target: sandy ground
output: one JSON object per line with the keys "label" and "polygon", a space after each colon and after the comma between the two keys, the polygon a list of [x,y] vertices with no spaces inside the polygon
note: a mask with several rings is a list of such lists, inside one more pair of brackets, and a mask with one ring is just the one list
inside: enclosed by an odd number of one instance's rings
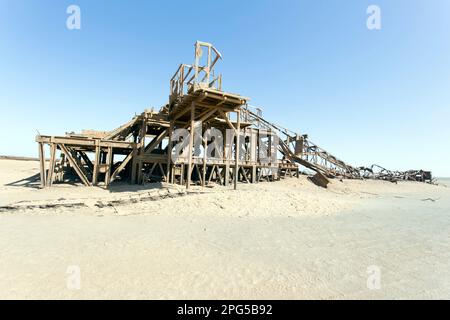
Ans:
{"label": "sandy ground", "polygon": [[450,298],[450,188],[409,182],[395,184],[377,181],[333,181],[328,190],[317,187],[304,178],[289,178],[278,182],[253,185],[240,184],[237,191],[220,187],[195,189],[188,194],[180,186],[160,185],[132,186],[119,184],[108,190],[65,185],[43,190],[35,188],[36,183],[16,182],[37,175],[38,162],[32,161],[0,160],[0,298],[70,299],[74,298],[201,299],[427,299]]}

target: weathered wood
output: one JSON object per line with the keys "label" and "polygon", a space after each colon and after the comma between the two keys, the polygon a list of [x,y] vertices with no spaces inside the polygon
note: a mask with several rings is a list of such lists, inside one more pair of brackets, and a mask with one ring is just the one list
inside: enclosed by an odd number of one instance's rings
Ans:
{"label": "weathered wood", "polygon": [[[225,113],[220,109],[219,108],[219,112],[227,123],[230,128],[234,130],[234,132],[236,132],[236,128],[234,126],[228,118],[227,114]],[[238,121],[240,124],[240,119]]]}
{"label": "weathered wood", "polygon": [[73,157],[64,144],[58,144],[58,147],[59,145],[61,151],[65,154],[66,159],[69,161],[70,165],[75,171],[81,180],[86,186],[90,186],[91,184],[88,179],[84,174]]}
{"label": "weathered wood", "polygon": [[132,158],[133,156],[133,150],[122,162],[114,171],[112,175],[111,174],[110,183],[111,183],[117,178],[118,174],[122,171]]}
{"label": "weathered wood", "polygon": [[313,183],[321,187],[326,188],[330,181],[329,181],[327,177],[325,177],[322,173],[318,172],[314,175],[314,176],[310,178]]}
{"label": "weathered wood", "polygon": [[190,187],[192,171],[192,167],[193,149],[194,138],[195,130],[195,102],[192,102],[191,107],[191,113],[189,142],[189,146],[188,151],[189,149],[188,160],[188,165],[187,174],[186,189],[189,189]]}
{"label": "weathered wood", "polygon": [[[68,137],[50,136],[38,136],[36,139],[37,142],[47,143],[47,144],[51,143],[62,144],[69,146],[79,146],[90,147],[95,148],[96,142],[97,139],[91,138]],[[118,141],[100,140],[101,147],[109,147],[127,149],[133,149],[134,145],[134,142],[122,141]]]}
{"label": "weathered wood", "polygon": [[169,129],[164,129],[159,135],[153,139],[145,149],[145,153],[151,153],[162,141],[168,134]]}
{"label": "weathered wood", "polygon": [[55,165],[56,159],[56,146],[53,142],[50,146],[50,158],[49,169],[47,177],[47,186],[50,187],[52,186],[54,178]]}
{"label": "weathered wood", "polygon": [[235,160],[234,179],[234,190],[238,189],[237,188],[238,178],[240,155],[239,153],[240,145],[240,111],[237,111],[237,121],[236,136],[235,155]]}
{"label": "weathered wood", "polygon": [[172,157],[172,153],[173,145],[172,138],[174,126],[174,122],[172,121],[171,120],[170,125],[168,132],[168,135],[169,139],[167,149],[167,166],[166,170],[167,182],[169,183],[173,183],[173,174]]}
{"label": "weathered wood", "polygon": [[207,139],[205,138],[203,138],[203,149],[204,147],[203,158],[202,175],[202,187],[205,187],[206,183],[206,179],[207,161]]}
{"label": "weathered wood", "polygon": [[105,185],[108,187],[111,181],[111,174],[113,162],[113,151],[112,147],[108,147],[106,163],[107,167],[106,168],[105,181]]}
{"label": "weathered wood", "polygon": [[45,160],[45,154],[44,143],[40,142],[38,144],[39,159],[40,165],[40,185],[43,189],[46,185],[46,179]]}
{"label": "weathered wood", "polygon": [[99,142],[98,140],[95,149],[95,156],[93,174],[92,179],[92,183],[93,185],[97,185],[98,183],[98,179],[100,164],[100,155],[101,151],[100,147]]}
{"label": "weathered wood", "polygon": [[136,146],[133,150],[132,162],[131,171],[131,183],[134,184],[136,183],[137,168],[137,164],[138,150]]}

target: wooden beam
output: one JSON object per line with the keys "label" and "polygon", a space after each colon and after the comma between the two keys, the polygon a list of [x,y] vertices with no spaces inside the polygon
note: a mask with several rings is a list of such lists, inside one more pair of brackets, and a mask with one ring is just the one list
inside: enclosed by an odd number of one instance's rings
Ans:
{"label": "wooden beam", "polygon": [[[172,151],[173,147],[172,142],[172,138],[174,125],[174,121],[170,121],[170,125],[168,133],[169,138],[167,150],[167,166],[166,170],[167,182],[170,183],[172,182],[173,184],[173,175],[172,158],[171,160],[172,155]],[[172,176],[172,181],[171,179]]]}
{"label": "wooden beam", "polygon": [[236,138],[235,155],[235,159],[234,178],[234,190],[238,189],[237,188],[238,177],[239,167],[239,163],[240,135],[240,111],[237,111],[237,123]]}
{"label": "wooden beam", "polygon": [[106,160],[107,168],[105,176],[105,185],[108,186],[109,186],[111,177],[111,173],[113,161],[113,151],[112,147],[108,147],[107,158]]}
{"label": "wooden beam", "polygon": [[[66,137],[54,136],[38,136],[36,139],[37,142],[63,144],[67,146],[86,147],[95,147],[97,139],[93,138]],[[120,141],[100,140],[100,147],[109,147],[127,149],[133,149],[135,143],[126,141]]]}
{"label": "wooden beam", "polygon": [[191,107],[191,117],[189,142],[188,165],[186,184],[186,189],[189,189],[190,187],[192,170],[193,150],[195,123],[195,102],[192,102]]}
{"label": "wooden beam", "polygon": [[206,183],[206,178],[207,160],[207,140],[205,137],[203,140],[204,149],[202,173],[202,187],[205,187]]}
{"label": "wooden beam", "polygon": [[131,183],[134,184],[136,183],[137,165],[138,150],[136,146],[133,150],[132,166],[131,170]]}
{"label": "wooden beam", "polygon": [[50,146],[50,158],[49,169],[46,182],[48,187],[51,187],[53,183],[55,166],[56,158],[56,144],[54,143],[53,142]]}
{"label": "wooden beam", "polygon": [[128,163],[133,157],[133,150],[122,162],[116,169],[111,176],[110,183],[114,181],[117,177],[117,176],[125,167]]}
{"label": "wooden beam", "polygon": [[46,185],[46,179],[45,160],[45,154],[44,143],[40,142],[38,144],[39,157],[40,165],[40,184],[43,189]]}
{"label": "wooden beam", "polygon": [[99,145],[99,141],[97,141],[95,151],[95,157],[93,173],[92,182],[93,185],[97,185],[98,181],[98,177],[100,165],[100,156],[101,150]]}
{"label": "wooden beam", "polygon": [[[233,129],[236,133],[236,128],[234,126],[228,118],[228,116],[220,109],[218,109],[220,114],[221,114],[231,129]],[[238,122],[240,123],[239,120]]]}
{"label": "wooden beam", "polygon": [[91,184],[87,178],[79,167],[72,155],[68,150],[64,144],[59,144],[59,146],[61,150],[65,155],[65,156],[69,162],[71,167],[73,168],[83,183],[87,186],[91,186]]}
{"label": "wooden beam", "polygon": [[169,129],[165,129],[156,137],[155,137],[145,149],[145,153],[150,153],[155,149],[157,145],[161,143],[162,141],[168,134]]}
{"label": "wooden beam", "polygon": [[164,169],[161,163],[158,163],[158,165],[160,169],[162,175],[165,182],[169,182],[168,181],[167,177],[164,171]]}
{"label": "wooden beam", "polygon": [[211,169],[211,172],[208,179],[208,184],[209,184],[213,175],[216,171],[216,165],[213,165]]}

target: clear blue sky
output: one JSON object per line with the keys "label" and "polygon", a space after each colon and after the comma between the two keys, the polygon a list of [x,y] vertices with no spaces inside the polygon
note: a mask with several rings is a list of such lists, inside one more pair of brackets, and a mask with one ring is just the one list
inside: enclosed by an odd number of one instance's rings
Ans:
{"label": "clear blue sky", "polygon": [[[433,170],[437,176],[450,176],[450,0],[392,0],[216,1],[118,1],[80,0],[64,1],[0,0],[0,154],[36,156],[37,148],[34,139],[37,129],[43,134],[57,135],[88,128],[102,130],[113,129],[144,109],[151,107],[159,108],[168,101],[169,79],[181,62],[191,63],[193,59],[193,45],[196,40],[211,42],[220,50],[224,58],[221,64],[224,89],[250,97],[252,104],[263,107],[266,118],[300,133],[308,133],[312,140],[344,160],[357,166],[377,163],[392,169],[420,168]],[[381,7],[382,30],[370,32],[366,26],[366,9],[371,3]],[[66,25],[66,9],[71,3],[81,7],[81,30],[67,30]]]}

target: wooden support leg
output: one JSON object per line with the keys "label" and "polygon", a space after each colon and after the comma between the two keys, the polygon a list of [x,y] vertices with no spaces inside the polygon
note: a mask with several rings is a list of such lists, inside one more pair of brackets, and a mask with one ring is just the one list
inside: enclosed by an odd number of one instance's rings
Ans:
{"label": "wooden support leg", "polygon": [[174,174],[175,176],[174,167],[171,163],[169,167],[170,183],[173,184],[174,184],[175,180]]}
{"label": "wooden support leg", "polygon": [[207,158],[206,152],[207,148],[207,140],[205,139],[203,139],[204,149],[203,163],[202,178],[202,187],[205,187],[206,183],[206,174],[207,164],[206,166]]}
{"label": "wooden support leg", "polygon": [[237,188],[237,186],[239,171],[239,159],[240,139],[240,111],[237,111],[237,119],[236,138],[235,155],[235,159],[234,178],[234,190],[238,189]]}
{"label": "wooden support leg", "polygon": [[227,163],[225,167],[225,173],[224,177],[225,179],[224,184],[225,186],[229,186],[230,178],[230,165],[228,160]]}
{"label": "wooden support leg", "polygon": [[180,185],[183,185],[184,184],[184,180],[185,166],[186,165],[182,164],[180,169],[181,169],[180,181]]}
{"label": "wooden support leg", "polygon": [[47,186],[50,187],[52,186],[53,182],[55,166],[56,158],[56,145],[55,143],[51,143],[50,150],[50,158],[49,169],[47,179]]}
{"label": "wooden support leg", "polygon": [[107,165],[105,179],[105,186],[108,187],[110,183],[111,177],[112,166],[113,160],[113,151],[112,147],[108,147],[107,159],[106,161]]}
{"label": "wooden support leg", "polygon": [[138,153],[136,145],[133,150],[133,156],[131,168],[131,182],[132,184],[136,184],[137,166],[137,155]]}
{"label": "wooden support leg", "polygon": [[143,171],[142,173],[143,166],[143,162],[142,160],[138,160],[138,163],[137,168],[138,166],[137,173],[137,182],[138,184],[142,184],[143,182]]}
{"label": "wooden support leg", "polygon": [[98,181],[98,177],[100,164],[100,150],[99,141],[96,141],[95,153],[95,157],[94,168],[93,172],[92,183],[94,186],[97,185]]}
{"label": "wooden support leg", "polygon": [[46,185],[46,179],[45,160],[45,153],[44,144],[40,142],[38,145],[39,156],[40,164],[40,179],[41,185],[40,183],[41,188],[44,188]]}
{"label": "wooden support leg", "polygon": [[254,164],[252,167],[252,173],[251,178],[252,183],[256,183],[257,181],[257,168]]}
{"label": "wooden support leg", "polygon": [[193,152],[194,134],[194,130],[195,122],[194,124],[195,114],[195,102],[192,102],[191,109],[191,118],[189,142],[188,165],[187,174],[186,189],[189,189],[190,187],[192,171]]}
{"label": "wooden support leg", "polygon": [[169,138],[167,150],[167,168],[166,172],[167,182],[169,183],[173,183],[173,178],[172,161],[171,156],[172,158],[172,147],[173,149],[172,142],[172,138],[174,123],[173,121],[170,121],[170,125],[168,133],[168,138]]}

